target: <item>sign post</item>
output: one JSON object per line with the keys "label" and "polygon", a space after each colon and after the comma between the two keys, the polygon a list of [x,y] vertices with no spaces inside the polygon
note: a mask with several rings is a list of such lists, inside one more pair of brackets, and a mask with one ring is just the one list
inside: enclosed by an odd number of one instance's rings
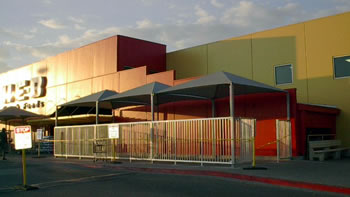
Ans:
{"label": "sign post", "polygon": [[36,135],[37,133],[37,137],[38,143],[37,141],[38,145],[38,156],[36,157],[40,158],[40,140],[42,140],[43,134],[43,129],[37,129]]}
{"label": "sign post", "polygon": [[31,126],[20,126],[14,128],[15,150],[22,150],[22,155],[23,181],[23,185],[21,185],[14,188],[16,189],[28,191],[27,190],[39,189],[36,187],[34,187],[27,185],[26,166],[26,149],[32,148],[32,143]]}
{"label": "sign post", "polygon": [[113,139],[113,162],[115,162],[116,154],[115,147],[116,143],[115,145],[115,140],[119,138],[119,125],[109,125],[108,128],[108,137],[111,139]]}

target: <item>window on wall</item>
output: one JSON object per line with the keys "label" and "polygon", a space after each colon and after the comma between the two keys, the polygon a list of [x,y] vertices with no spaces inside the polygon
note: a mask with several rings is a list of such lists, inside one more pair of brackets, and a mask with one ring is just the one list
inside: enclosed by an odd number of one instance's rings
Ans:
{"label": "window on wall", "polygon": [[290,64],[286,65],[275,66],[275,79],[276,85],[280,85],[289,84],[293,83],[293,78],[292,65]]}
{"label": "window on wall", "polygon": [[335,78],[337,78],[350,77],[350,56],[344,56],[342,57],[337,57],[333,58],[334,66],[334,74]]}

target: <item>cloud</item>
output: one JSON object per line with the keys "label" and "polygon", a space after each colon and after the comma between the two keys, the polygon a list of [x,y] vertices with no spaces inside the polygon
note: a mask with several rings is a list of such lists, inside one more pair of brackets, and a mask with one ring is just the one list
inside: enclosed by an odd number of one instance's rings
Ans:
{"label": "cloud", "polygon": [[149,28],[153,26],[152,22],[148,19],[143,19],[145,20],[139,21],[136,22],[137,26],[138,29]]}
{"label": "cloud", "polygon": [[56,21],[53,19],[49,19],[47,20],[40,20],[38,23],[46,27],[53,29],[61,29],[65,28],[65,26],[60,24]]}
{"label": "cloud", "polygon": [[195,6],[195,10],[196,12],[195,13],[198,18],[196,23],[201,24],[205,24],[210,23],[214,21],[215,21],[216,18],[213,16],[208,14],[207,11],[206,11],[199,6],[197,5]]}
{"label": "cloud", "polygon": [[9,67],[6,62],[4,62],[0,61],[0,73],[6,72],[12,69],[14,68]]}
{"label": "cloud", "polygon": [[72,21],[72,22],[81,24],[84,23],[84,20],[80,18],[76,18],[76,17],[71,16],[67,18],[69,19],[68,20]]}
{"label": "cloud", "polygon": [[159,24],[155,24],[151,21],[148,19],[143,19],[145,20],[137,21],[136,24],[137,24],[136,28],[139,29],[144,29],[151,28],[159,26]]}
{"label": "cloud", "polygon": [[210,2],[214,7],[219,8],[221,8],[225,5],[219,2],[217,1],[219,0],[211,0]]}
{"label": "cloud", "polygon": [[[137,21],[132,26],[106,26],[100,29],[86,28],[93,25],[90,24],[91,20],[84,21],[74,17],[66,17],[66,20],[73,21],[70,25],[72,28],[50,40],[43,40],[33,46],[33,42],[24,44],[20,41],[5,42],[10,51],[17,51],[16,57],[19,56],[29,63],[75,48],[118,34],[120,34],[151,41],[167,45],[167,50],[172,51],[228,38],[267,29],[278,26],[307,20],[317,15],[323,16],[339,12],[339,8],[325,9],[328,13],[320,11],[312,14],[298,4],[291,1],[273,7],[269,4],[259,1],[243,0],[245,1],[234,2],[230,6],[224,1],[211,1],[211,4],[219,6],[224,2],[226,4],[217,13],[206,10],[202,7],[193,5],[183,10],[177,10],[174,16],[170,22],[165,24],[159,24],[147,18]],[[0,27],[0,36],[7,34],[9,38],[9,31],[3,31]],[[340,6],[345,5],[346,1],[342,1],[336,5]],[[61,25],[52,19],[55,25]],[[10,62],[11,66],[20,66],[25,65],[14,65]],[[144,2],[147,3],[153,3],[153,1]],[[14,31],[11,32],[12,38]]]}
{"label": "cloud", "polygon": [[268,5],[255,3],[252,1],[246,1],[241,1],[226,10],[220,20],[224,24],[228,24],[235,25],[238,27],[255,27],[254,30],[260,30],[278,26],[292,23],[299,22],[306,18],[305,14],[298,4],[294,3],[288,3],[283,6],[279,7],[272,7]]}
{"label": "cloud", "polygon": [[0,26],[0,35],[6,37],[6,38],[15,39],[21,39],[28,40],[33,38],[35,32],[29,32],[32,34],[26,34],[19,31],[15,31],[7,28],[1,28]]}
{"label": "cloud", "polygon": [[42,3],[47,4],[47,5],[52,4],[52,0],[41,0]]}
{"label": "cloud", "polygon": [[6,48],[2,47],[0,47],[0,62],[4,62],[5,61],[10,57],[10,53],[9,52]]}
{"label": "cloud", "polygon": [[74,24],[74,28],[77,30],[82,30],[86,29],[86,28],[78,24]]}

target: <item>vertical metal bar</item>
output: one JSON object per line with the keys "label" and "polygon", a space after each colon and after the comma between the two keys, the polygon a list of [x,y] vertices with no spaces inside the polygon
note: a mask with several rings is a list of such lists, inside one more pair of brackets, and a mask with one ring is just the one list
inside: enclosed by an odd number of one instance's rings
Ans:
{"label": "vertical metal bar", "polygon": [[[93,137],[94,135],[93,142],[93,146],[97,145],[96,144],[96,135],[97,137],[96,132],[96,125],[94,125],[94,133]],[[96,161],[96,155],[97,157],[96,150],[94,154],[93,152],[94,156],[94,160]]]}
{"label": "vertical metal bar", "polygon": [[66,141],[65,139],[66,143],[66,160],[68,157],[68,141],[69,143],[68,138],[68,128],[66,128]]}
{"label": "vertical metal bar", "polygon": [[79,135],[78,139],[79,147],[79,159],[81,159],[81,141],[82,143],[81,136],[81,127],[79,127],[79,131],[78,135]]}
{"label": "vertical metal bar", "polygon": [[99,124],[99,101],[96,101],[96,124]]}
{"label": "vertical metal bar", "polygon": [[201,149],[200,147],[201,159],[201,166],[203,166],[203,120],[200,120],[200,143]]}
{"label": "vertical metal bar", "polygon": [[288,91],[286,95],[287,99],[286,97],[287,107],[287,120],[290,120],[290,95]]}
{"label": "vertical metal bar", "polygon": [[210,120],[212,128],[212,152],[213,160],[216,161],[216,155],[217,157],[216,152],[216,142],[217,144],[216,137],[216,131],[215,124],[215,120]]}
{"label": "vertical metal bar", "polygon": [[129,161],[131,164],[132,158],[131,160],[132,154],[132,136],[131,129],[132,131],[132,126],[133,125],[129,124],[129,128],[130,126],[129,131]]}
{"label": "vertical metal bar", "polygon": [[276,156],[277,163],[279,162],[280,158],[280,139],[279,132],[280,134],[280,129],[279,124],[280,126],[280,121],[278,120],[276,120],[276,137],[277,153],[277,158]]}
{"label": "vertical metal bar", "polygon": [[292,133],[291,122],[289,119],[288,123],[289,127],[288,125],[289,133],[288,131],[289,139],[289,149],[290,153],[288,154],[290,154],[290,158],[292,158],[293,157],[292,152],[292,146],[293,148],[292,143]]}
{"label": "vertical metal bar", "polygon": [[229,92],[230,98],[229,96],[230,102],[230,108],[231,126],[231,162],[233,168],[234,166],[236,161],[235,154],[235,128],[234,111],[234,88],[232,83],[230,83],[229,88]]}
{"label": "vertical metal bar", "polygon": [[175,149],[174,162],[175,160],[174,164],[176,165],[177,155],[177,123],[175,122],[173,122],[173,127],[175,134],[174,138],[175,140]]}
{"label": "vertical metal bar", "polygon": [[154,130],[153,126],[154,118],[154,95],[152,92],[151,97],[151,117],[152,115],[151,122],[152,120],[150,127],[151,128],[150,133],[150,158],[153,164],[153,138],[154,132],[153,134]]}

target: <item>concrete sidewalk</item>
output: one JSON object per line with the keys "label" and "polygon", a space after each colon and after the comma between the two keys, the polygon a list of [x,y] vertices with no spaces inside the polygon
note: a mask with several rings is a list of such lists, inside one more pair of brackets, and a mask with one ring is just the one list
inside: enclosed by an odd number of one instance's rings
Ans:
{"label": "concrete sidewalk", "polygon": [[[280,163],[272,162],[257,162],[257,167],[266,167],[266,170],[244,170],[243,167],[249,167],[249,164],[236,166],[235,168],[228,166],[217,166],[208,165],[202,166],[198,165],[178,163],[175,165],[172,163],[154,163],[139,161],[134,161],[130,163],[129,161],[123,161],[112,164],[110,160],[93,162],[92,159],[75,159],[55,158],[51,156],[47,156],[43,158],[32,158],[33,155],[28,155],[27,160],[28,163],[44,163],[77,165],[89,168],[106,168],[106,169],[135,171],[149,173],[157,173],[202,176],[212,176],[226,178],[230,178],[240,180],[298,188],[339,193],[342,194],[350,195],[350,158],[346,158],[341,160],[328,160],[323,162],[317,161],[299,160],[281,161]],[[17,160],[16,163],[20,162],[20,155],[9,155],[9,160]]]}
{"label": "concrete sidewalk", "polygon": [[234,168],[225,166],[204,166],[184,164],[179,163],[176,165],[170,163],[166,164],[162,163],[136,162],[123,162],[120,164],[113,164],[106,162],[96,162],[96,166],[147,172],[156,173],[182,174],[187,175],[212,176],[237,179],[244,181],[250,181],[269,184],[291,187],[321,191],[333,192],[350,195],[350,158],[346,158],[341,160],[329,160],[322,162],[318,161],[298,160],[282,161],[279,163],[273,162],[257,163],[257,167],[266,167],[266,170],[245,170],[244,168],[250,165],[239,165]]}

